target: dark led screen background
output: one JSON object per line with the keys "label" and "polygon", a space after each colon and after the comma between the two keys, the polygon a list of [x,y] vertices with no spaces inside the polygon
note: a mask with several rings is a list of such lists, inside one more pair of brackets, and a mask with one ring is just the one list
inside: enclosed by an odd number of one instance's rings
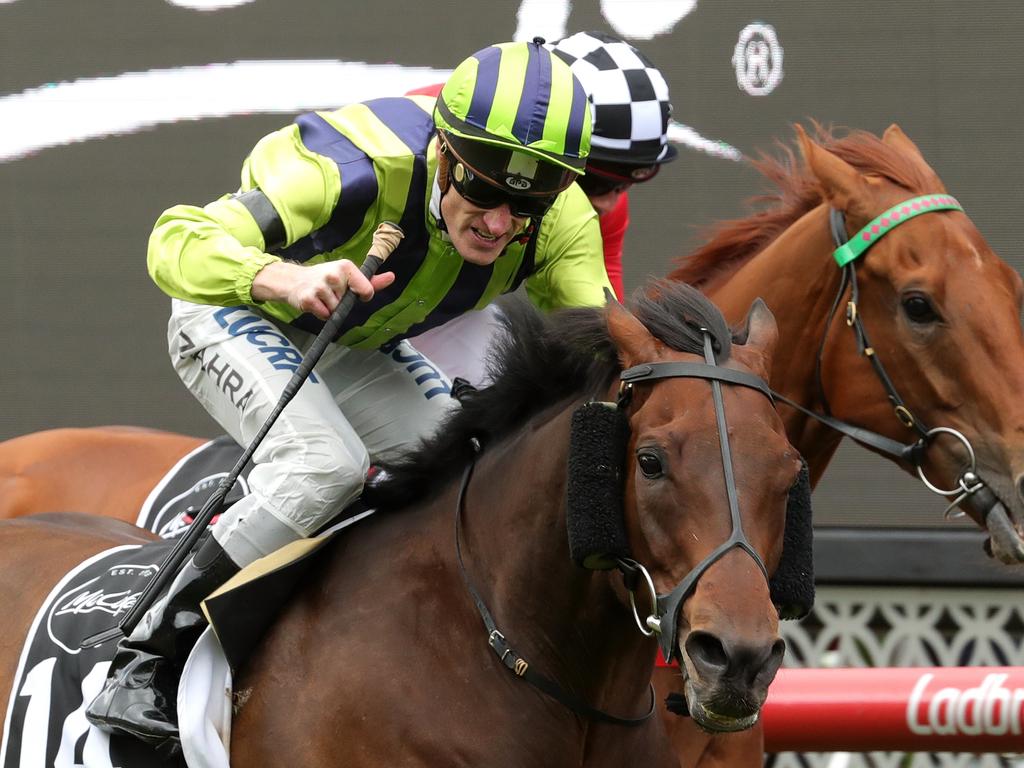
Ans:
{"label": "dark led screen background", "polygon": [[[700,242],[700,227],[744,213],[745,200],[764,188],[750,167],[725,157],[733,150],[750,155],[792,138],[791,123],[812,121],[879,132],[895,121],[917,144],[997,252],[1019,269],[1022,193],[1021,137],[1024,4],[1008,1],[906,3],[787,0],[513,2],[506,0],[331,2],[327,0],[234,0],[220,4],[162,0],[0,0],[0,438],[65,425],[135,424],[212,436],[219,431],[177,380],[166,357],[164,331],[169,300],[149,281],[144,265],[147,236],[159,212],[179,201],[202,204],[237,187],[240,164],[255,141],[301,112],[429,83],[470,53],[494,41],[595,29],[617,32],[641,47],[662,69],[671,88],[677,121],[692,129],[677,161],[632,195],[633,224],[626,242],[626,289],[667,271],[670,260]],[[902,473],[860,448],[844,446],[816,494],[818,524],[938,525],[943,504]]]}

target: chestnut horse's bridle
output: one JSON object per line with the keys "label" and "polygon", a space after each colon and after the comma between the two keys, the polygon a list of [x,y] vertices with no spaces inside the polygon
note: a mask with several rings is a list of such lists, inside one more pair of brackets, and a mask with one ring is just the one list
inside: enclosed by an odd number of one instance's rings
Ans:
{"label": "chestnut horse's bridle", "polygon": [[[763,560],[750,543],[743,529],[729,443],[721,385],[725,383],[756,389],[772,401],[772,393],[764,380],[752,374],[716,365],[710,332],[702,328],[705,363],[675,362],[655,362],[638,365],[621,372],[617,408],[622,412],[629,406],[634,384],[668,378],[703,378],[711,383],[732,527],[731,535],[691,570],[670,593],[658,595],[646,567],[627,557],[615,557],[616,565],[623,574],[636,622],[642,633],[649,636],[656,634],[665,659],[671,660],[675,653],[679,611],[685,599],[696,587],[698,581],[708,568],[733,548],[740,548],[752,557],[767,581],[769,577]],[[556,682],[538,673],[509,644],[468,575],[463,560],[460,541],[461,522],[466,492],[475,462],[471,461],[464,470],[457,502],[455,520],[455,541],[458,566],[465,585],[473,599],[488,634],[488,643],[503,665],[515,674],[578,714],[588,718],[619,725],[636,726],[648,720],[655,711],[655,699],[653,685],[650,690],[650,706],[645,714],[636,718],[619,717],[592,707],[566,691]],[[633,594],[641,576],[646,580],[654,613],[641,621]],[[475,453],[481,449],[480,441],[473,437]]]}
{"label": "chestnut horse's bridle", "polygon": [[[959,431],[949,427],[928,427],[917,417],[899,394],[870,342],[859,312],[859,289],[855,267],[855,261],[886,234],[902,223],[925,213],[946,210],[964,211],[957,199],[945,194],[932,194],[909,198],[886,210],[851,237],[847,236],[845,217],[841,210],[829,208],[829,218],[832,237],[836,247],[833,256],[842,272],[839,288],[830,309],[817,354],[815,369],[816,384],[825,413],[817,413],[775,392],[775,398],[845,435],[892,458],[913,465],[920,479],[929,490],[944,497],[954,497],[943,514],[948,518],[964,515],[955,509],[967,499],[979,494],[978,500],[984,500],[986,513],[997,500],[978,474],[975,451],[968,438]],[[901,424],[917,433],[918,438],[914,443],[905,444],[869,430],[849,424],[833,417],[825,394],[822,376],[822,362],[828,333],[848,286],[850,291],[845,314],[847,325],[853,329],[860,354],[869,360]],[[954,488],[947,490],[938,487],[927,478],[922,467],[924,452],[936,437],[943,434],[953,437],[965,447],[969,464],[961,473]]]}

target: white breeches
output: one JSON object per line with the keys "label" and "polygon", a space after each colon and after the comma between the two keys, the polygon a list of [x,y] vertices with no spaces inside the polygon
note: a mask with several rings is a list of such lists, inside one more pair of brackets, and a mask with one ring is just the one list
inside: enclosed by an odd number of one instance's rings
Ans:
{"label": "white breeches", "polygon": [[[408,342],[401,342],[387,352],[351,349],[332,343],[312,373],[281,414],[254,454],[249,495],[232,505],[213,527],[214,536],[240,567],[320,528],[359,495],[370,461],[386,460],[432,432],[442,417],[457,404],[450,396],[450,381]],[[169,351],[177,374],[210,414],[241,446],[248,446],[270,414],[314,336],[267,319],[246,307],[215,307],[174,300],[168,328]]]}
{"label": "white breeches", "polygon": [[461,377],[477,387],[483,387],[490,383],[486,368],[487,356],[496,334],[501,331],[501,311],[496,304],[492,303],[480,311],[467,313],[411,339],[416,349],[427,357],[449,378]]}

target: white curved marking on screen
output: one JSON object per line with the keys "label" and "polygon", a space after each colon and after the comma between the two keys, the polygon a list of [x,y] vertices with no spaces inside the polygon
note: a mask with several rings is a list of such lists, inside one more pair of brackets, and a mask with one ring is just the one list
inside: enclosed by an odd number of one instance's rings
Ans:
{"label": "white curved marking on screen", "polygon": [[166,0],[172,5],[193,10],[206,11],[212,11],[244,5],[254,1],[255,0]]}
{"label": "white curved marking on screen", "polygon": [[567,0],[522,0],[516,14],[517,22],[517,28],[512,40],[519,41],[530,41],[537,36],[542,36],[548,41],[556,41],[566,36],[566,25],[571,9],[571,3]]}
{"label": "white curved marking on screen", "polygon": [[671,31],[677,23],[695,9],[698,0],[645,0],[641,4],[634,0],[601,0],[600,7],[604,17],[618,34],[637,40],[648,40]]}
{"label": "white curved marking on screen", "polygon": [[743,155],[740,150],[721,140],[708,139],[702,136],[691,127],[670,119],[666,136],[669,141],[689,147],[713,156],[734,161],[743,161]]}
{"label": "white curved marking on screen", "polygon": [[6,126],[0,137],[0,161],[12,159],[41,149],[113,135],[133,133],[165,123],[259,113],[289,113],[337,107],[347,103],[404,93],[411,89],[444,81],[452,71],[431,68],[332,61],[248,61],[126,73],[116,76],[52,84],[0,98],[0,123]]}
{"label": "white curved marking on screen", "polygon": [[[166,123],[260,113],[295,113],[315,109],[327,109],[383,96],[400,95],[414,88],[444,81],[452,71],[432,68],[333,61],[252,61],[126,73],[116,76],[52,84],[0,98],[0,123],[6,127],[0,135],[0,163],[44,149],[114,135],[129,134]],[[740,159],[740,152],[724,142],[704,138],[691,128],[673,121],[668,134],[671,141],[720,157]]]}

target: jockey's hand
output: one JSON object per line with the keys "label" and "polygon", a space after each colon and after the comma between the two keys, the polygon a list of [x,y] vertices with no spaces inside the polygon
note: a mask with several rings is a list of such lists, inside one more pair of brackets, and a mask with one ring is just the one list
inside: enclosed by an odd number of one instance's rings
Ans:
{"label": "jockey's hand", "polygon": [[371,299],[376,291],[387,287],[396,279],[393,272],[380,273],[368,280],[354,263],[346,259],[308,266],[287,262],[274,262],[263,267],[257,274],[252,284],[251,291],[252,298],[257,301],[283,301],[301,311],[311,313],[321,320],[327,320],[346,290],[350,290],[365,302]]}

